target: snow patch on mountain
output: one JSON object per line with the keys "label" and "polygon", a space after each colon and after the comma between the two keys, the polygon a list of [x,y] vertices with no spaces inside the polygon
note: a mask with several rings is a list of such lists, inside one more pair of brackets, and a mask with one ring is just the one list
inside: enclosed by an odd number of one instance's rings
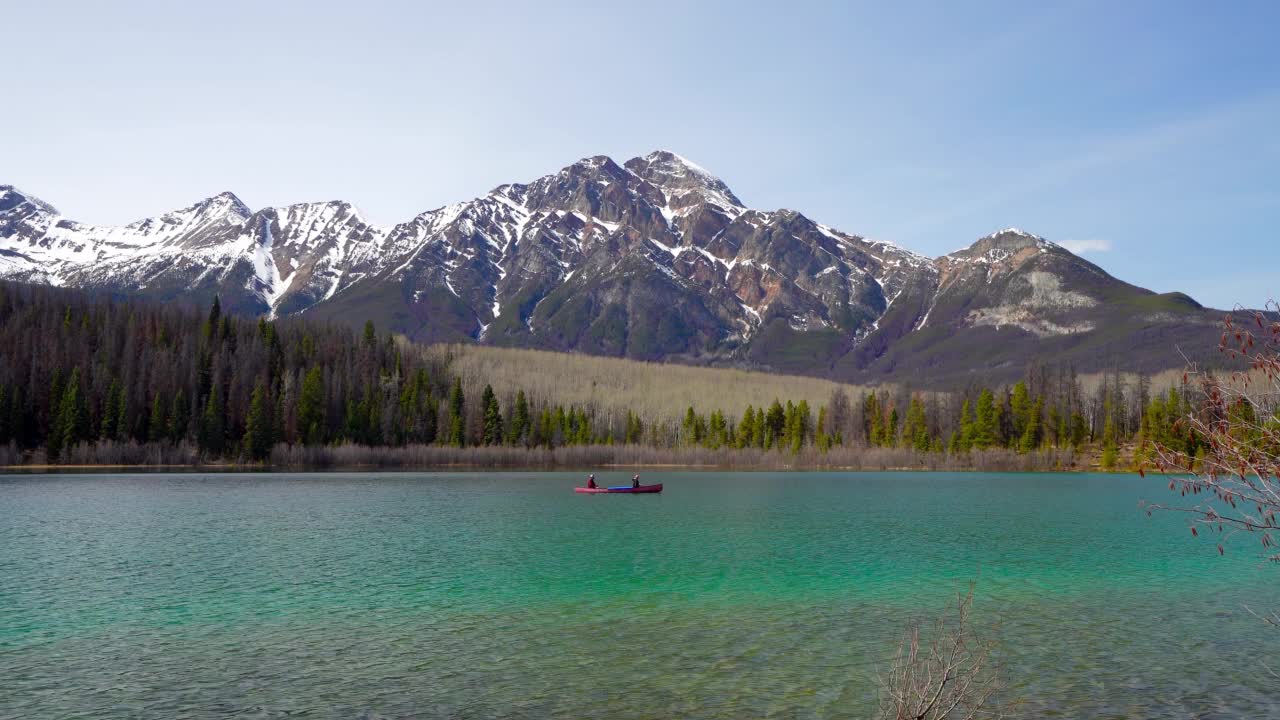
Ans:
{"label": "snow patch on mountain", "polygon": [[250,289],[257,291],[269,308],[268,319],[274,319],[276,315],[276,308],[287,289],[293,276],[292,272],[287,276],[282,277],[272,253],[275,241],[270,225],[264,217],[262,227],[262,240],[254,245],[253,264],[255,273]]}

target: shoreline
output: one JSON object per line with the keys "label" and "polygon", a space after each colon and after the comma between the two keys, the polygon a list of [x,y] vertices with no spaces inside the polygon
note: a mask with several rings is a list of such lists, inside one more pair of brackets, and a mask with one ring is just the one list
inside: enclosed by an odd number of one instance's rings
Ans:
{"label": "shoreline", "polygon": [[384,473],[483,472],[532,472],[587,471],[592,467],[608,470],[641,469],[660,472],[673,471],[796,472],[853,472],[864,473],[887,472],[918,473],[941,472],[1041,474],[1137,474],[1137,470],[1125,469],[1105,470],[1099,467],[1076,467],[1049,469],[1025,469],[955,468],[904,466],[869,467],[848,465],[803,465],[772,467],[755,465],[688,463],[601,463],[593,465],[575,464],[495,466],[472,463],[447,463],[421,466],[392,466],[373,464],[327,465],[157,464],[41,464],[0,466],[0,475],[45,474],[89,474],[100,471],[120,471],[186,474],[211,473]]}
{"label": "shoreline", "polygon": [[666,449],[643,445],[573,445],[555,448],[498,445],[458,447],[435,445],[379,446],[343,445],[309,446],[277,444],[267,458],[253,463],[237,456],[205,462],[195,447],[141,446],[120,453],[118,448],[82,446],[64,462],[49,463],[43,451],[0,457],[0,474],[43,474],[109,472],[241,473],[330,472],[568,472],[633,469],[655,471],[758,472],[1004,472],[1035,473],[1136,473],[1137,448],[1124,447],[1111,468],[1103,468],[1103,455],[1095,445],[1078,448],[1042,448],[1025,454],[1003,447],[957,453],[920,451],[908,448],[838,446],[824,452],[810,447],[795,453],[773,449],[686,446]]}

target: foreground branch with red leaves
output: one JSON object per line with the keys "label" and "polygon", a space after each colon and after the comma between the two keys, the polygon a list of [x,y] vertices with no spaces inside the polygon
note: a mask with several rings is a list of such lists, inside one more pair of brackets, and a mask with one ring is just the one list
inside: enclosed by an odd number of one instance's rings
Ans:
{"label": "foreground branch with red leaves", "polygon": [[1144,504],[1148,512],[1158,509],[1187,513],[1191,520],[1190,531],[1195,537],[1216,537],[1218,553],[1224,553],[1227,539],[1239,533],[1254,534],[1268,559],[1280,562],[1277,533],[1280,528],[1280,396],[1280,304],[1272,300],[1265,310],[1226,316],[1220,348],[1225,360],[1244,367],[1223,375],[1191,366],[1184,377],[1184,384],[1199,388],[1198,404],[1175,426],[1182,437],[1195,436],[1203,450],[1200,456],[1191,456],[1185,449],[1156,443],[1153,468],[1170,476],[1169,489],[1180,494],[1181,502]]}

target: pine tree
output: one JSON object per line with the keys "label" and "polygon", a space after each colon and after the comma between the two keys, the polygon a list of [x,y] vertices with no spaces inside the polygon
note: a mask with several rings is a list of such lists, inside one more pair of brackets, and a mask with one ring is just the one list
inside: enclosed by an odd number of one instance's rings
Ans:
{"label": "pine tree", "polygon": [[575,419],[575,435],[574,439],[576,444],[585,445],[590,444],[595,440],[592,432],[590,419],[586,415],[585,410],[579,409],[576,414]]}
{"label": "pine tree", "polygon": [[686,411],[684,418],[681,424],[681,437],[683,444],[691,446],[697,444],[701,439],[698,432],[698,420],[697,415],[693,407],[689,406]]}
{"label": "pine tree", "polygon": [[127,417],[128,410],[127,405],[128,396],[121,388],[114,427],[114,439],[122,441],[127,439],[129,429]]}
{"label": "pine tree", "polygon": [[421,428],[419,442],[426,443],[435,442],[439,432],[438,424],[440,400],[434,396],[429,387],[423,390],[419,395]]}
{"label": "pine tree", "polygon": [[893,447],[897,438],[899,415],[896,407],[891,409],[888,413],[884,415],[884,426],[881,433],[881,444],[885,447]]}
{"label": "pine tree", "polygon": [[360,409],[363,419],[364,436],[361,441],[370,446],[376,446],[382,444],[384,439],[382,435],[382,394],[374,384],[367,384],[364,397]]}
{"label": "pine tree", "polygon": [[400,405],[401,423],[404,429],[404,442],[430,443],[435,441],[438,409],[438,403],[433,394],[428,374],[424,368],[419,368],[412,372],[402,391]]}
{"label": "pine tree", "polygon": [[216,294],[215,296],[205,323],[202,327],[202,336],[207,341],[211,341],[216,339],[220,328],[221,313],[220,300]]}
{"label": "pine tree", "polygon": [[744,412],[741,422],[739,424],[737,431],[736,447],[740,448],[753,447],[755,434],[755,409],[749,404]]}
{"label": "pine tree", "polygon": [[909,402],[907,414],[902,428],[902,442],[904,446],[909,447],[921,452],[928,451],[931,445],[924,403],[917,394]]}
{"label": "pine tree", "polygon": [[1013,437],[1020,443],[1026,429],[1032,409],[1032,402],[1025,382],[1020,381],[1014,385],[1010,400],[1010,405]]}
{"label": "pine tree", "polygon": [[219,342],[230,352],[234,353],[237,346],[237,339],[235,331],[235,326],[231,317],[227,315],[223,315],[219,327]]}
{"label": "pine tree", "polygon": [[174,397],[168,419],[167,426],[167,436],[170,441],[176,444],[186,438],[189,419],[189,410],[184,391],[179,389]]}
{"label": "pine tree", "polygon": [[55,462],[60,458],[63,445],[62,418],[63,386],[60,368],[55,368],[52,377],[51,388],[49,396],[49,423],[46,435],[46,453],[50,462]]}
{"label": "pine tree", "polygon": [[147,438],[149,442],[156,443],[161,441],[167,436],[167,414],[165,410],[161,392],[156,392],[153,396],[153,400],[148,421],[148,431]]}
{"label": "pine tree", "polygon": [[1109,414],[1105,421],[1103,433],[1103,448],[1101,460],[1101,465],[1104,470],[1111,470],[1114,468],[1118,458],[1118,449],[1116,439],[1116,434],[1115,425]]}
{"label": "pine tree", "polygon": [[289,411],[286,386],[277,390],[271,414],[272,422],[271,434],[273,443],[294,443],[296,438],[290,438],[287,413]]}
{"label": "pine tree", "polygon": [[800,447],[809,440],[813,433],[813,426],[812,415],[810,407],[806,400],[802,399],[796,406],[796,416],[794,434],[792,441],[793,451],[798,452]]}
{"label": "pine tree", "polygon": [[1079,412],[1072,412],[1070,423],[1069,441],[1071,446],[1076,449],[1080,449],[1084,444],[1088,438],[1088,427],[1085,419]]}
{"label": "pine tree", "polygon": [[[465,400],[460,378],[455,377],[454,384],[449,397],[449,409],[447,443],[455,447],[464,447],[466,440],[465,436],[464,415]],[[373,324],[368,323],[365,330],[371,330]]]}
{"label": "pine tree", "polygon": [[817,423],[815,431],[815,444],[820,452],[825,454],[829,449],[831,445],[831,438],[828,432],[828,406],[822,406],[819,411]]}
{"label": "pine tree", "polygon": [[226,440],[225,413],[217,385],[214,385],[206,402],[201,418],[200,444],[202,451],[211,456],[218,457],[224,453]]}
{"label": "pine tree", "polygon": [[498,401],[491,385],[486,384],[483,392],[481,401],[483,410],[483,444],[488,445],[502,444],[503,436],[503,422]]}
{"label": "pine tree", "polygon": [[549,415],[548,422],[548,432],[546,436],[549,446],[556,446],[564,444],[569,435],[568,427],[570,422],[562,406],[556,405],[553,412]]}
{"label": "pine tree", "polygon": [[326,408],[323,383],[323,375],[320,367],[313,367],[305,374],[298,402],[298,428],[305,444],[316,445],[325,442],[326,418]]}
{"label": "pine tree", "polygon": [[[57,443],[50,443],[50,457],[55,457],[64,451],[72,449],[78,443],[88,439],[90,430],[87,404],[80,388],[80,372],[78,366],[72,372],[63,390],[57,416],[50,437],[57,437]],[[58,452],[54,452],[55,444]]]}
{"label": "pine tree", "polygon": [[1043,398],[1038,398],[1032,408],[1027,412],[1022,434],[1020,438],[1018,450],[1024,454],[1032,452],[1038,447],[1040,442],[1041,426],[1040,418],[1043,411]]}
{"label": "pine tree", "polygon": [[251,399],[250,406],[245,423],[245,431],[243,443],[246,453],[251,460],[260,461],[265,460],[270,454],[272,443],[272,424],[269,411],[270,403],[262,383],[260,380],[255,386]]}
{"label": "pine tree", "polygon": [[874,391],[864,399],[864,438],[870,446],[880,446],[884,444],[883,430],[884,426],[881,403]]}
{"label": "pine tree", "polygon": [[122,390],[118,379],[113,379],[109,387],[103,406],[99,437],[103,440],[113,440],[117,438],[118,424],[121,419]]}
{"label": "pine tree", "polygon": [[973,428],[972,446],[980,450],[989,448],[997,444],[999,437],[999,417],[995,405],[994,395],[989,389],[983,389],[979,396],[976,411],[976,417]]}
{"label": "pine tree", "polygon": [[707,424],[707,434],[703,444],[711,449],[718,449],[724,443],[727,426],[721,411],[717,409],[710,414]]}
{"label": "pine tree", "polygon": [[770,448],[779,446],[786,424],[786,412],[776,398],[769,408],[765,417],[765,445]]}
{"label": "pine tree", "polygon": [[795,407],[791,400],[788,400],[784,410],[782,431],[778,443],[780,448],[785,447],[790,449],[792,445],[792,440],[796,423],[796,418]]}
{"label": "pine tree", "polygon": [[366,348],[371,350],[375,348],[377,343],[375,327],[372,320],[367,320],[364,326],[363,333],[363,342]]}
{"label": "pine tree", "polygon": [[70,449],[80,442],[88,438],[90,433],[88,409],[85,395],[81,388],[81,377],[79,368],[74,368],[64,390],[61,413],[63,418],[60,424],[64,435],[64,447]]}
{"label": "pine tree", "polygon": [[541,445],[550,448],[552,444],[554,431],[554,422],[552,414],[549,408],[544,407],[535,426],[535,432],[534,445]]}
{"label": "pine tree", "polygon": [[347,442],[360,442],[363,436],[363,416],[359,413],[358,404],[354,397],[349,396],[345,404],[342,423],[341,438]]}
{"label": "pine tree", "polygon": [[197,365],[197,405],[201,402],[206,402],[212,388],[213,364],[213,353],[207,348],[202,348],[200,352]]}
{"label": "pine tree", "polygon": [[[524,391],[520,389],[517,394],[509,432],[511,444],[519,444],[524,442],[530,429],[530,409]],[[627,442],[632,442],[630,426],[631,415],[629,411],[628,420]]]}

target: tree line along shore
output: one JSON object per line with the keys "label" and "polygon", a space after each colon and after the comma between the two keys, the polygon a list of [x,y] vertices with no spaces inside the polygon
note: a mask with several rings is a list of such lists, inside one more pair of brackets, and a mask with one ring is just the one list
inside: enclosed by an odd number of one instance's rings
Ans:
{"label": "tree line along shore", "polygon": [[[1198,439],[1175,430],[1175,422],[1196,404],[1193,388],[1172,386],[1153,391],[1150,378],[1105,374],[1090,392],[1071,368],[1040,364],[1011,386],[920,391],[902,385],[861,389],[816,379],[672,366],[670,376],[691,386],[673,392],[703,403],[682,408],[624,405],[594,387],[556,394],[569,381],[544,382],[547,352],[506,356],[538,366],[539,378],[498,370],[501,366],[458,347],[412,345],[366,324],[362,332],[300,319],[246,319],[223,313],[217,301],[208,309],[166,305],[57,288],[0,283],[0,465],[230,465],[424,467],[463,465],[515,467],[657,465],[787,468],[1051,470],[1126,469],[1142,462],[1152,442],[1179,443],[1195,456]],[[742,389],[728,410],[692,386],[720,380],[723,373]],[[572,376],[575,364],[601,361],[555,354],[561,372]]]}

